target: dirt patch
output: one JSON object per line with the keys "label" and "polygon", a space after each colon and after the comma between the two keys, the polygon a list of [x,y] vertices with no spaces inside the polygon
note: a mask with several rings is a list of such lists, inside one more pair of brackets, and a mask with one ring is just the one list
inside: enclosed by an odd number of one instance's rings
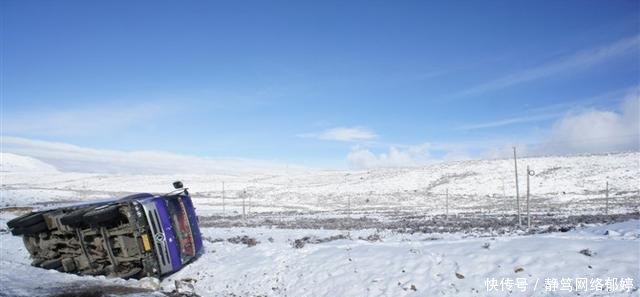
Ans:
{"label": "dirt patch", "polygon": [[462,172],[464,173],[456,174],[450,174],[442,176],[436,180],[432,182],[426,187],[426,191],[429,191],[436,187],[441,185],[450,183],[451,181],[464,179],[465,178],[478,175],[478,173],[476,172]]}
{"label": "dirt patch", "polygon": [[294,240],[293,247],[296,248],[302,248],[307,244],[316,244],[328,242],[336,240],[345,239],[350,239],[348,236],[340,234],[341,235],[329,236],[331,237],[320,238],[309,236]]}
{"label": "dirt patch", "polygon": [[[215,216],[209,217],[200,217],[200,226],[224,228],[235,227],[261,227],[265,226],[286,229],[314,229],[337,230],[356,230],[367,229],[390,230],[400,233],[450,233],[459,232],[493,236],[503,234],[512,234],[518,231],[516,215],[488,215],[476,212],[469,212],[449,216],[441,215],[421,215],[405,213],[398,213],[380,214],[375,218],[363,216],[358,218],[348,217],[326,218],[301,217],[285,220],[274,220],[271,214],[261,214],[245,221],[240,218]],[[640,212],[631,212],[622,214],[592,214],[564,216],[553,214],[535,214],[531,215],[532,227],[528,234],[559,232],[566,232],[578,227],[588,224],[597,224],[604,223],[608,224],[640,218]],[[204,239],[211,242],[219,242],[215,239],[208,239]],[[362,239],[365,240],[377,240],[374,238]]]}
{"label": "dirt patch", "polygon": [[381,235],[377,233],[373,233],[365,237],[359,237],[358,239],[370,242],[377,242],[382,241]]}
{"label": "dirt patch", "polygon": [[227,239],[228,242],[236,244],[244,244],[250,247],[254,246],[260,243],[259,241],[254,238],[245,235],[243,236],[238,236],[230,238]]}
{"label": "dirt patch", "polygon": [[0,213],[10,212],[18,215],[33,211],[33,207],[3,207],[5,208],[0,208]]}
{"label": "dirt patch", "polygon": [[123,295],[136,294],[149,293],[149,297],[153,291],[147,289],[132,287],[111,285],[109,286],[101,286],[97,285],[89,286],[82,284],[75,285],[77,286],[72,285],[50,289],[54,292],[46,296],[52,297],[96,297],[119,296]]}
{"label": "dirt patch", "polygon": [[553,174],[563,169],[566,169],[563,167],[556,166],[549,168],[537,173],[536,176],[541,177],[542,177]]}
{"label": "dirt patch", "polygon": [[209,237],[205,237],[207,236],[203,237],[203,240],[208,242],[213,243],[224,242],[225,240],[226,239],[220,238],[214,238],[216,239]]}

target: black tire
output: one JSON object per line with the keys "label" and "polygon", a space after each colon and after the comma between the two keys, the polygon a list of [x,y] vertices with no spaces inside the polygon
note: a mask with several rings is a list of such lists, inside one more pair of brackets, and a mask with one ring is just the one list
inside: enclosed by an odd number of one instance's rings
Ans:
{"label": "black tire", "polygon": [[47,260],[41,263],[40,264],[39,266],[46,269],[57,269],[61,267],[62,265],[62,263],[60,259],[50,259],[52,260]]}
{"label": "black tire", "polygon": [[84,220],[83,215],[91,209],[90,208],[86,208],[82,209],[74,210],[60,219],[60,222],[65,225],[67,225],[73,227],[79,227],[83,225],[84,225]]}
{"label": "black tire", "polygon": [[83,215],[83,219],[87,224],[92,225],[101,225],[101,224],[113,221],[119,218],[121,214],[117,205],[104,205],[106,206],[101,206],[90,210]]}
{"label": "black tire", "polygon": [[43,232],[48,231],[48,227],[46,223],[46,222],[43,221],[34,225],[23,228],[17,228],[13,230],[21,230],[22,234],[27,235],[34,235]]}
{"label": "black tire", "polygon": [[33,212],[31,213],[30,213],[14,219],[6,223],[9,228],[22,228],[33,225],[37,224],[44,221],[43,214],[42,212]]}
{"label": "black tire", "polygon": [[32,215],[31,211],[30,213],[27,213],[13,219],[7,222],[7,226],[10,228],[14,228],[17,227],[17,223],[22,219],[28,216]]}
{"label": "black tire", "polygon": [[11,234],[15,236],[18,236],[23,234],[23,229],[19,228],[13,228],[15,229],[11,229]]}

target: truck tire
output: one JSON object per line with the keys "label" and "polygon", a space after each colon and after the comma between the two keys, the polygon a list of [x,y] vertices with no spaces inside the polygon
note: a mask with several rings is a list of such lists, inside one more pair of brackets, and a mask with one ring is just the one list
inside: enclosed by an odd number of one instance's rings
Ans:
{"label": "truck tire", "polygon": [[14,219],[6,223],[9,228],[22,228],[33,225],[37,224],[44,221],[43,214],[42,212],[37,212],[33,213],[33,212]]}
{"label": "truck tire", "polygon": [[41,263],[40,264],[39,266],[46,269],[57,269],[61,267],[62,265],[62,263],[60,259],[50,259],[52,260],[47,260]]}
{"label": "truck tire", "polygon": [[14,228],[17,227],[18,222],[22,219],[26,217],[31,215],[33,213],[26,213],[7,222],[7,226],[10,228]]}
{"label": "truck tire", "polygon": [[42,221],[42,222],[23,228],[19,228],[23,230],[23,234],[28,235],[34,235],[39,233],[44,232],[48,230],[48,226],[47,226],[46,222]]}
{"label": "truck tire", "polygon": [[67,225],[73,227],[79,227],[83,225],[84,225],[84,220],[83,215],[90,210],[89,208],[86,208],[82,209],[74,210],[60,219],[60,222],[65,225]]}
{"label": "truck tire", "polygon": [[87,224],[92,225],[99,225],[103,223],[108,222],[115,220],[121,216],[118,206],[114,205],[104,205],[106,206],[101,206],[90,210],[83,215],[83,219]]}
{"label": "truck tire", "polygon": [[23,230],[20,228],[15,228],[11,229],[11,234],[15,236],[18,236],[23,234]]}

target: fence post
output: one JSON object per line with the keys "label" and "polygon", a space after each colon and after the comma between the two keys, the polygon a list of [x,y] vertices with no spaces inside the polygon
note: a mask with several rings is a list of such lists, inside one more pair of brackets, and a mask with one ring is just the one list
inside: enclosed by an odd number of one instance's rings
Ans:
{"label": "fence post", "polygon": [[529,169],[529,166],[527,166],[527,192],[526,205],[527,221],[528,229],[532,228],[531,227],[530,210],[530,205],[529,207],[530,201],[530,178],[528,177],[535,175],[535,173],[534,171]]}
{"label": "fence post", "polygon": [[605,197],[605,214],[607,214],[608,216],[609,204],[609,192],[608,181],[606,182]]}
{"label": "fence post", "polygon": [[348,173],[344,175],[344,188],[343,192],[346,196],[347,194],[347,213],[349,219],[351,216],[351,201],[349,193],[348,194],[346,190],[347,188],[347,178],[349,175],[349,173]]}
{"label": "fence post", "polygon": [[243,221],[246,220],[245,204],[246,196],[246,188],[242,193],[242,213]]}
{"label": "fence post", "polygon": [[225,199],[225,191],[224,180],[222,183],[222,202],[223,216],[224,216],[226,212]]}

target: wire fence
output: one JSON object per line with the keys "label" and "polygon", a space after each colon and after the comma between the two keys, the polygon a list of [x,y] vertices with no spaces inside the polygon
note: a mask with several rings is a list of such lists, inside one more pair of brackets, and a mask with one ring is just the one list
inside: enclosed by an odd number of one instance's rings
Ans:
{"label": "wire fence", "polygon": [[[576,215],[605,215],[634,214],[640,213],[640,191],[637,186],[629,186],[628,182],[620,186],[608,180],[603,181],[601,186],[583,181],[577,185],[572,185],[570,191],[552,191],[544,186],[541,180],[562,179],[554,175],[561,167],[547,167],[538,174],[528,166],[519,170],[515,147],[513,149],[514,167],[510,177],[507,171],[502,178],[501,191],[496,191],[496,184],[488,185],[492,192],[488,194],[469,193],[469,180],[457,185],[458,181],[478,174],[471,172],[466,172],[444,175],[437,179],[426,182],[423,188],[407,190],[398,187],[395,192],[386,188],[374,190],[374,182],[367,171],[367,176],[351,177],[350,173],[344,174],[344,183],[315,181],[311,188],[293,188],[291,180],[285,185],[272,184],[267,187],[259,187],[254,181],[253,186],[231,191],[224,191],[224,182],[221,190],[193,195],[199,205],[205,206],[205,213],[225,217],[236,217],[244,221],[256,216],[266,217],[271,216],[283,220],[287,217],[335,217],[351,219],[360,219],[370,217],[397,219],[419,217],[438,217],[446,220],[464,217],[494,218],[501,217],[513,219],[519,227],[530,227],[544,217],[558,217]],[[516,179],[512,186],[507,188],[505,180]],[[362,191],[362,184],[367,185],[371,190]],[[360,185],[359,191],[349,188],[353,185]],[[322,191],[313,190],[313,186],[326,188]],[[335,190],[326,189],[335,186]],[[541,192],[538,188],[546,189]]]}
{"label": "wire fence", "polygon": [[[489,195],[457,194],[445,190],[440,192],[424,191],[402,191],[378,193],[374,192],[313,194],[292,192],[282,192],[275,194],[267,194],[257,189],[223,193],[197,193],[193,196],[199,204],[207,206],[207,211],[218,214],[247,216],[259,212],[323,212],[348,215],[407,213],[431,215],[455,215],[463,213],[477,213],[487,215],[517,215],[517,200],[515,195],[493,194]],[[559,215],[589,213],[605,214],[638,211],[640,196],[639,190],[624,190],[608,185],[599,191],[585,189],[581,192],[563,193],[529,194],[529,208],[531,214]],[[522,217],[526,215],[526,195],[520,205]]]}

